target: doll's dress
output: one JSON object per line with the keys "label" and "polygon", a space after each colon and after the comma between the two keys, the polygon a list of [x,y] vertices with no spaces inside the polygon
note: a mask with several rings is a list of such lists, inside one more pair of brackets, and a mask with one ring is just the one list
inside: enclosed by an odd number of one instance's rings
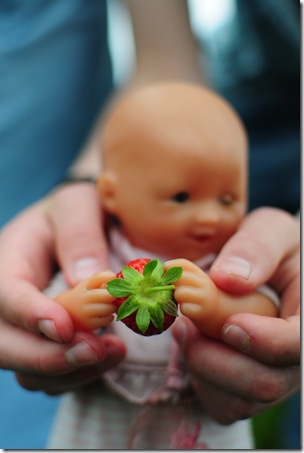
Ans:
{"label": "doll's dress", "polygon": [[[110,370],[104,372],[100,381],[77,392],[70,392],[65,396],[57,417],[48,448],[55,449],[93,448],[100,449],[127,449],[130,425],[139,408],[145,405],[161,389],[166,388],[168,364],[172,350],[173,340],[169,329],[160,335],[146,337],[136,334],[120,322],[114,322],[101,332],[117,334],[125,343],[127,347],[127,355],[124,361]],[[220,425],[205,414],[197,402],[197,418],[201,427],[197,440],[198,444],[205,445],[211,449],[252,449],[250,421],[246,420],[239,421],[229,426]],[[138,258],[158,258],[165,262],[167,257],[155,256],[149,252],[135,248],[123,237],[118,229],[114,229],[109,232],[110,248],[109,267],[116,273],[130,260]],[[188,372],[184,364],[180,361],[178,378],[180,387],[184,389],[190,388]],[[51,297],[66,288],[58,287],[63,284],[63,277],[60,273],[46,293]],[[208,271],[216,255],[209,255],[196,262],[203,270]],[[165,424],[158,425],[156,435],[161,436],[162,429],[167,430]]]}

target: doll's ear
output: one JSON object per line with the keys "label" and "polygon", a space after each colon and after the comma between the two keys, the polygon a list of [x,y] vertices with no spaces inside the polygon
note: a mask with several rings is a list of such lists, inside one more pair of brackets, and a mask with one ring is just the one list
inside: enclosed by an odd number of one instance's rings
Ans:
{"label": "doll's ear", "polygon": [[105,210],[114,215],[116,211],[116,196],[117,192],[116,181],[115,177],[112,173],[108,172],[103,172],[100,176],[97,181],[97,190],[101,205],[103,206]]}

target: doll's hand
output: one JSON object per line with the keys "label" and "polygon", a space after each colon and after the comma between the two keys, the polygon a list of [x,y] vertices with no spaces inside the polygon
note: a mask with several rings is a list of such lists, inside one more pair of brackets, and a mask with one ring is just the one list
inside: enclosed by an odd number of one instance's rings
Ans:
{"label": "doll's hand", "polygon": [[62,305],[68,311],[72,318],[75,326],[77,330],[94,330],[109,325],[113,320],[116,309],[115,305],[112,303],[115,299],[105,288],[107,283],[112,279],[116,278],[116,274],[110,271],[102,271],[94,274],[90,278],[79,283],[73,288],[62,293],[55,297],[56,302]]}
{"label": "doll's hand", "polygon": [[237,314],[228,318],[222,332],[222,342],[216,342],[200,334],[190,321],[184,318],[178,319],[172,327],[173,333],[180,345],[192,376],[193,385],[204,408],[214,419],[221,423],[228,424],[240,419],[249,417],[270,407],[277,404],[296,392],[300,386],[300,267],[299,224],[294,218],[277,209],[260,209],[247,216],[240,229],[224,248],[213,266],[210,274],[218,286],[242,295],[268,281],[281,296],[281,309],[280,318],[263,317],[249,314]]}
{"label": "doll's hand", "polygon": [[184,259],[176,259],[165,262],[164,266],[166,270],[172,267],[177,266],[182,267],[183,271],[181,278],[174,283],[176,287],[174,294],[175,300],[179,303],[181,312],[183,314],[189,318],[200,328],[207,319],[211,317],[216,310],[218,302],[218,291],[215,285],[208,275],[191,261]]}

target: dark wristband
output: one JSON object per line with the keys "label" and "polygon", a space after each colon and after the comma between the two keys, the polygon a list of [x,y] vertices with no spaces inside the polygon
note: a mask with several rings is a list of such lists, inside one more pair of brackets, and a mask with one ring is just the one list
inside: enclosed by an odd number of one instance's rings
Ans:
{"label": "dark wristband", "polygon": [[61,181],[60,185],[64,185],[82,183],[87,183],[96,184],[96,179],[95,179],[91,177],[67,177]]}

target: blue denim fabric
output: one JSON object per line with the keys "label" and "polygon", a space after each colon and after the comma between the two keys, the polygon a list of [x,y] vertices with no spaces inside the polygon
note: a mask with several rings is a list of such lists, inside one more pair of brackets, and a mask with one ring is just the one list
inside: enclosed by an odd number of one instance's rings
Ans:
{"label": "blue denim fabric", "polygon": [[[93,122],[112,89],[112,70],[107,44],[107,21],[106,1],[90,0],[0,0],[0,7],[0,227],[22,209],[43,196],[61,180],[86,139]],[[44,449],[59,399],[21,389],[11,372],[0,370],[0,448],[13,449]]]}
{"label": "blue denim fabric", "polygon": [[112,88],[112,71],[107,41],[107,21],[106,1],[91,0],[0,0],[0,201],[0,226],[27,205],[40,198],[63,178],[68,168],[83,144],[96,117]]}

